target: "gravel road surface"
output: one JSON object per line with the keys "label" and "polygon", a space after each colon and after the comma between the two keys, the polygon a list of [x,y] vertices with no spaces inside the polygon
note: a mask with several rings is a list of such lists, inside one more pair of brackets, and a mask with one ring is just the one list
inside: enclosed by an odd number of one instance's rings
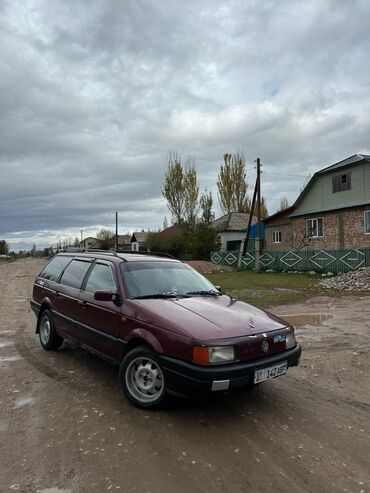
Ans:
{"label": "gravel road surface", "polygon": [[38,259],[27,259],[0,266],[0,492],[45,493],[99,493],[107,491],[150,493],[205,492],[369,492],[370,486],[370,297],[318,297],[303,304],[273,308],[276,313],[287,316],[299,327],[297,333],[303,348],[301,366],[289,370],[287,375],[261,385],[253,390],[219,395],[203,400],[172,399],[165,410],[152,412],[140,410],[130,405],[121,393],[116,369],[104,361],[76,347],[66,344],[56,353],[47,352],[42,349],[34,332],[36,319],[28,306],[34,278],[45,262]]}

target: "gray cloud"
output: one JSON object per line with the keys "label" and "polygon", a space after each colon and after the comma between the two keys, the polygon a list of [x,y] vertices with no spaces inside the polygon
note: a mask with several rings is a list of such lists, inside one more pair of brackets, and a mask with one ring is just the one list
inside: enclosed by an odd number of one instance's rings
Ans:
{"label": "gray cloud", "polygon": [[102,226],[113,227],[115,209],[120,212],[121,232],[160,226],[167,211],[160,189],[163,178],[167,150],[178,150],[183,156],[194,155],[202,188],[213,189],[215,199],[217,172],[224,153],[240,147],[248,158],[248,175],[251,186],[254,181],[253,160],[260,155],[263,163],[263,190],[270,212],[274,212],[283,194],[294,201],[307,174],[357,152],[370,152],[370,72],[367,68],[370,48],[370,34],[365,20],[370,16],[370,6],[367,1],[317,0],[310,2],[245,0],[211,3],[206,0],[183,2],[120,1],[72,2],[33,0],[18,2],[0,1],[0,204],[0,237],[5,237],[12,246],[39,244],[46,245],[62,237],[79,235],[81,227],[89,235]]}

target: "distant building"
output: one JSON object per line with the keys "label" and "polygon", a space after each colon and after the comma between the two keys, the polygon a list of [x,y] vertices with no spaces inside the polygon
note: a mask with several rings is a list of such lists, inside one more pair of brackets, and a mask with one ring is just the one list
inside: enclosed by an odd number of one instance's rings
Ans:
{"label": "distant building", "polygon": [[137,251],[146,250],[145,247],[145,242],[147,239],[150,233],[148,232],[134,232],[131,237],[130,243],[131,245],[131,250],[133,251]]}
{"label": "distant building", "polygon": [[[211,227],[217,230],[220,243],[220,251],[240,251],[241,242],[245,240],[250,215],[248,213],[230,212],[212,222]],[[257,218],[253,215],[252,220],[252,225],[257,222]]]}
{"label": "distant building", "polygon": [[83,249],[99,249],[101,246],[101,242],[99,239],[92,237],[87,237],[80,242],[80,248]]}

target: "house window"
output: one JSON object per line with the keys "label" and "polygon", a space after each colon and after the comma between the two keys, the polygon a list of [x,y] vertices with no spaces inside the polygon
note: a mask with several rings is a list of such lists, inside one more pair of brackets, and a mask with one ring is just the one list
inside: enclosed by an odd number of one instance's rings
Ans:
{"label": "house window", "polygon": [[365,234],[370,234],[370,210],[364,212],[364,228]]}
{"label": "house window", "polygon": [[307,232],[307,236],[310,238],[322,237],[323,235],[323,218],[315,218],[313,219],[308,219],[306,220]]}
{"label": "house window", "polygon": [[332,179],[333,193],[339,192],[352,189],[351,188],[351,173],[349,172],[344,174],[333,176]]}
{"label": "house window", "polygon": [[281,231],[273,231],[272,234],[272,242],[275,243],[281,243],[282,239],[282,235]]}

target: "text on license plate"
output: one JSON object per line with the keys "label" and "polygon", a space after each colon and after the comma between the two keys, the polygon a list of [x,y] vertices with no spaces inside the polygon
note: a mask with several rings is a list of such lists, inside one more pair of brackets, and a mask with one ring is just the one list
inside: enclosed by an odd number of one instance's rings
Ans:
{"label": "text on license plate", "polygon": [[265,368],[258,370],[255,371],[254,376],[254,383],[257,384],[267,380],[270,379],[280,376],[286,373],[287,371],[287,361],[285,361],[281,363],[280,364]]}

